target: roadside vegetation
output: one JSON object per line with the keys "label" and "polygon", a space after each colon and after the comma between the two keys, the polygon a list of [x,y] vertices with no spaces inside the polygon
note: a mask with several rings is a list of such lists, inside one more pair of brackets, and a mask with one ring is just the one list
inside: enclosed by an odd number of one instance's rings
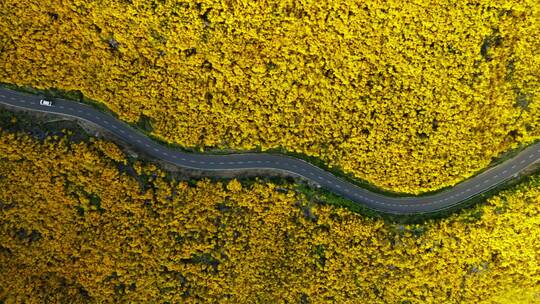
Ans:
{"label": "roadside vegetation", "polygon": [[164,141],[199,150],[282,150],[311,156],[330,166],[391,191],[417,193],[439,189],[459,182],[488,165],[493,158],[510,149],[539,138],[540,57],[535,52],[540,46],[540,5],[534,0],[485,2],[459,1],[455,3],[396,1],[354,3],[350,1],[260,1],[246,5],[212,0],[195,3],[168,1],[35,1],[8,0],[0,3],[0,82],[45,89],[52,88],[77,92],[78,96],[100,101],[122,119],[134,123]]}
{"label": "roadside vegetation", "polygon": [[323,204],[299,191],[296,185],[261,181],[242,184],[236,180],[217,182],[206,180],[178,180],[155,166],[126,158],[117,146],[109,142],[92,139],[87,142],[71,141],[69,132],[42,140],[23,133],[6,131],[0,130],[0,279],[0,302],[92,303],[141,301],[170,303],[211,302],[241,303],[274,302],[311,303],[332,302],[345,303],[354,298],[371,303],[532,303],[538,296],[539,259],[538,226],[540,219],[540,176],[536,175],[526,182],[504,191],[482,203],[441,220],[408,225],[361,216],[344,208]]}

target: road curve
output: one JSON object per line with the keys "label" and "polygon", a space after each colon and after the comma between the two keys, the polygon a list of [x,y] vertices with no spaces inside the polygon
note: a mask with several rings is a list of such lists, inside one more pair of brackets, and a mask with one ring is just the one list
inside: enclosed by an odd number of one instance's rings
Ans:
{"label": "road curve", "polygon": [[251,153],[220,155],[210,155],[179,152],[159,144],[125,123],[88,105],[62,99],[54,99],[54,106],[44,106],[39,103],[41,96],[27,94],[16,91],[0,88],[0,103],[27,110],[58,114],[90,122],[109,131],[118,137],[151,156],[185,168],[210,171],[277,169],[290,175],[307,179],[341,196],[349,199],[356,203],[381,212],[396,214],[414,214],[434,212],[447,209],[465,200],[489,190],[514,177],[534,163],[540,160],[540,142],[528,147],[514,157],[477,175],[449,189],[429,196],[417,197],[389,197],[361,188],[303,160],[278,154],[258,153]]}

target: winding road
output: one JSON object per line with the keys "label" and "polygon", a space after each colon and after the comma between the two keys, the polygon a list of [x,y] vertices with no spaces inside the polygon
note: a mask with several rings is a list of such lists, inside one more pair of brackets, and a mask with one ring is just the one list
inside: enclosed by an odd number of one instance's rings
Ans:
{"label": "winding road", "polygon": [[258,153],[233,154],[225,155],[209,155],[180,152],[161,145],[127,124],[88,105],[63,99],[54,99],[53,106],[40,105],[40,101],[43,97],[0,88],[0,103],[31,111],[36,111],[56,114],[90,122],[108,131],[142,151],[151,156],[181,167],[206,171],[250,170],[271,169],[278,170],[292,176],[305,178],[341,196],[349,199],[356,203],[378,211],[394,214],[411,214],[428,213],[447,209],[474,196],[481,194],[515,177],[534,163],[540,161],[540,142],[529,146],[514,157],[475,176],[449,189],[429,196],[415,197],[390,197],[361,188],[303,160],[278,154]]}

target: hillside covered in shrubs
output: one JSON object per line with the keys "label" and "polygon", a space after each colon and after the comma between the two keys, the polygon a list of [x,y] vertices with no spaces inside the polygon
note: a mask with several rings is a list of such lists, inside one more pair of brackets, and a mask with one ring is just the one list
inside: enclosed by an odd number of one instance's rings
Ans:
{"label": "hillside covered in shrubs", "polygon": [[288,303],[357,302],[358,298],[370,303],[532,303],[538,296],[539,261],[540,181],[538,177],[513,189],[505,191],[472,209],[463,211],[448,218],[419,225],[403,225],[367,218],[344,209],[320,204],[308,199],[291,184],[275,184],[260,180],[241,183],[235,180],[214,183],[207,180],[180,180],[152,165],[125,158],[121,150],[112,143],[98,140],[70,142],[71,135],[57,136],[40,141],[19,133],[0,131],[0,260],[0,301],[4,303],[108,303],[112,302],[183,303]]}
{"label": "hillside covered in shrubs", "polygon": [[342,1],[227,1],[207,0],[196,2],[141,0],[88,1],[72,0],[64,1],[6,0],[0,3],[0,81],[25,86],[74,91],[104,104],[126,121],[139,122],[155,135],[169,142],[204,149],[263,149],[280,148],[317,157],[329,164],[386,189],[414,193],[441,188],[460,181],[488,165],[492,158],[513,147],[539,138],[540,47],[540,4],[537,0],[501,1]]}

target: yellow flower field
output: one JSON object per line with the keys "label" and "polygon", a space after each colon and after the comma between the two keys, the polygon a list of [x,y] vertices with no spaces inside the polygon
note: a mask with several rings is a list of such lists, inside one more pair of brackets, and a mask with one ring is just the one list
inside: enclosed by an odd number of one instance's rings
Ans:
{"label": "yellow flower field", "polygon": [[130,165],[115,145],[102,141],[74,144],[62,139],[48,139],[42,144],[26,136],[0,131],[0,301],[4,303],[217,303],[507,303],[533,303],[539,299],[540,255],[540,178],[499,194],[480,206],[437,222],[405,226],[365,218],[341,208],[315,204],[296,192],[293,185],[278,185],[262,182],[243,185],[235,180],[225,183],[215,183],[205,180],[193,184],[172,179],[154,166],[137,163]]}
{"label": "yellow flower field", "polygon": [[539,138],[540,43],[540,4],[537,0],[483,1],[472,0],[384,1],[229,1],[205,0],[193,2],[133,0],[101,1],[4,0],[0,4],[0,81],[20,85],[81,91],[85,96],[104,103],[126,121],[151,120],[155,136],[187,147],[249,149],[260,147],[264,150],[279,147],[313,156],[386,189],[413,193],[440,188],[460,181],[489,164],[491,158],[510,148]]}

